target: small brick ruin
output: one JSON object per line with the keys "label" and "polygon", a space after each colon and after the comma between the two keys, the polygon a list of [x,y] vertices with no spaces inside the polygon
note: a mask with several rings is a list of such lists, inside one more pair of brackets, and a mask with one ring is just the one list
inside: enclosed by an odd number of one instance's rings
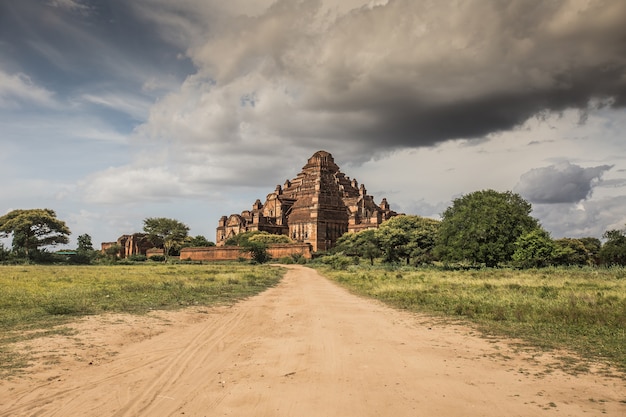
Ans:
{"label": "small brick ruin", "polygon": [[123,235],[118,238],[116,242],[101,242],[101,251],[104,252],[111,247],[118,245],[119,247],[118,257],[122,258],[126,258],[133,255],[147,255],[147,252],[152,249],[157,249],[162,254],[163,252],[162,245],[156,245],[149,239],[147,234],[143,233],[133,233],[135,234]]}

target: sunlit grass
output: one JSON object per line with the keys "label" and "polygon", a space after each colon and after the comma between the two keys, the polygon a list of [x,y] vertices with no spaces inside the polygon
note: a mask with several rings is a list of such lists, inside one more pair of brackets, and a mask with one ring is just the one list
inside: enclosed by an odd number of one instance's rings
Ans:
{"label": "sunlit grass", "polygon": [[547,348],[568,348],[589,359],[609,362],[626,371],[626,269],[546,269],[521,271],[501,269],[491,269],[460,271],[449,271],[437,269],[416,269],[408,268],[392,269],[381,267],[370,268],[353,266],[344,272],[323,267],[323,273],[357,293],[373,297],[400,308],[468,319],[480,325],[484,332],[503,334],[524,339],[536,346]]}
{"label": "sunlit grass", "polygon": [[52,331],[63,332],[62,324],[83,316],[110,312],[142,314],[152,310],[174,309],[189,306],[205,306],[232,303],[276,285],[285,271],[271,266],[230,263],[226,264],[192,265],[147,264],[104,266],[44,266],[38,265],[16,266],[0,266],[0,358],[1,368],[21,365],[24,360],[7,346],[13,342]]}
{"label": "sunlit grass", "polygon": [[110,312],[144,313],[153,309],[168,309],[191,305],[209,305],[217,303],[231,302],[258,292],[277,283],[283,273],[280,269],[264,266],[254,266],[238,264],[184,265],[147,264],[143,265],[108,266],[0,266],[0,330],[39,327],[42,322],[61,321],[69,317]]}

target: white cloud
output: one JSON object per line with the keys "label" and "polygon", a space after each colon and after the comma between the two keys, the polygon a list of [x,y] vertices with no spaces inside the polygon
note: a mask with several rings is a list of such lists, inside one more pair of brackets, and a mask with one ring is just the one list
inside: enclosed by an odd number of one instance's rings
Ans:
{"label": "white cloud", "polygon": [[79,183],[79,188],[84,194],[86,201],[90,203],[115,204],[119,203],[145,201],[169,201],[173,198],[185,196],[191,193],[186,184],[176,175],[161,167],[155,166],[154,167],[138,168],[123,167],[119,168],[111,168],[93,175]]}
{"label": "white cloud", "polygon": [[29,76],[23,73],[9,74],[0,70],[0,108],[10,109],[21,108],[33,105],[52,108],[57,107],[57,103],[54,97],[54,93],[46,89],[35,84]]}
{"label": "white cloud", "polygon": [[153,102],[135,94],[128,94],[120,92],[109,92],[111,91],[101,94],[94,94],[88,93],[80,96],[80,100],[88,103],[92,103],[125,113],[139,121],[143,121],[147,116],[149,109]]}

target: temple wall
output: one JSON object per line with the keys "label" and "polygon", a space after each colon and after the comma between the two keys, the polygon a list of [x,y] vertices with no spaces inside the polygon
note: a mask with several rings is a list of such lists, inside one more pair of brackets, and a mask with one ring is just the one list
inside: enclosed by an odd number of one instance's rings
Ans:
{"label": "temple wall", "polygon": [[[203,261],[218,261],[237,260],[242,258],[246,259],[250,259],[250,253],[243,251],[241,247],[232,246],[184,248],[180,250],[180,260]],[[311,251],[311,246],[308,244],[273,244],[268,246],[267,251],[271,258],[276,259],[287,256],[300,255],[308,259],[312,258]]]}
{"label": "temple wall", "polygon": [[312,259],[312,248],[310,244],[304,243],[299,244],[275,244],[269,245],[267,251],[270,256],[274,259],[278,259],[283,257],[295,255],[300,255],[307,259]]}
{"label": "temple wall", "polygon": [[165,252],[164,253],[164,249],[156,248],[151,248],[146,251],[146,257],[149,258],[152,256],[164,256]]}

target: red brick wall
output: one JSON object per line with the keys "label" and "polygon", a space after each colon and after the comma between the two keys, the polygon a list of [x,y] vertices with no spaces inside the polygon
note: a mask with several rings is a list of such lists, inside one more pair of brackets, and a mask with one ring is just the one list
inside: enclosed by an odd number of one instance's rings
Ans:
{"label": "red brick wall", "polygon": [[[250,259],[250,254],[244,251],[239,247],[231,246],[223,246],[217,247],[205,247],[185,248],[181,249],[180,256],[180,260],[205,261],[237,260],[241,258]],[[311,259],[311,246],[307,244],[274,244],[268,246],[267,253],[274,259],[278,259],[282,257],[294,255],[301,255],[307,259]]]}
{"label": "red brick wall", "polygon": [[146,257],[150,258],[148,257],[155,255],[159,256],[163,256],[164,254],[164,249],[153,248],[146,250]]}

